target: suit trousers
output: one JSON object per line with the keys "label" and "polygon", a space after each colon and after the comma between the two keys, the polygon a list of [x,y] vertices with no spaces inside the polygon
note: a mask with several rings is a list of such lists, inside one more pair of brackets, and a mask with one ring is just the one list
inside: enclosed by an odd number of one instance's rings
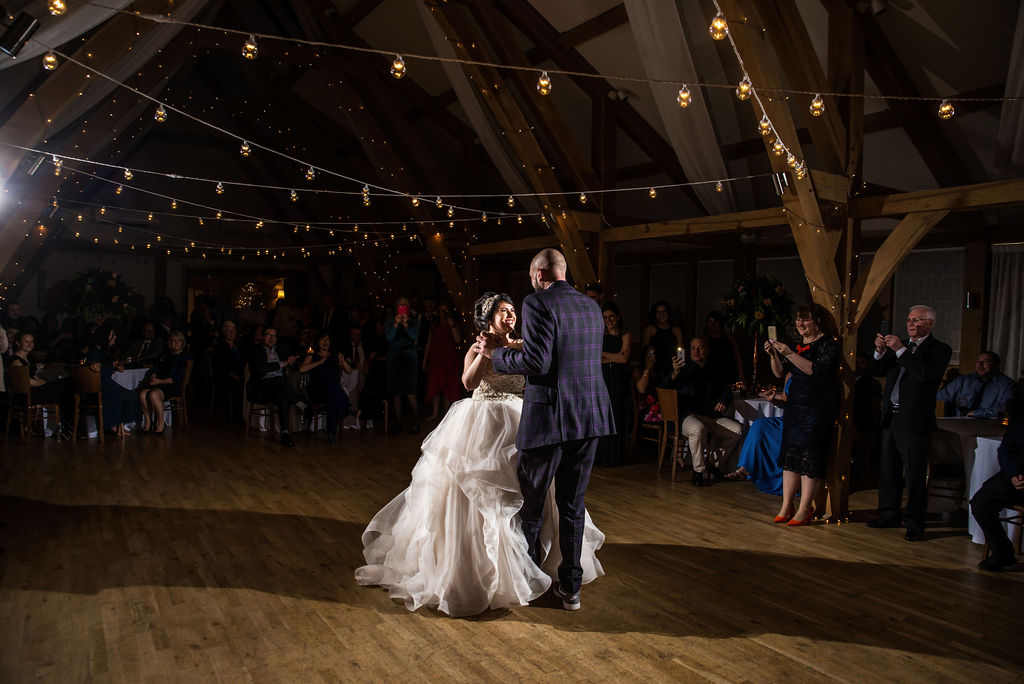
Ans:
{"label": "suit trousers", "polygon": [[[878,513],[880,519],[896,519],[902,517],[904,526],[910,529],[924,530],[927,499],[926,486],[930,447],[930,433],[918,433],[902,430],[888,426],[883,431],[879,480]],[[901,505],[904,482],[907,490],[907,504],[904,510]]]}
{"label": "suit trousers", "polygon": [[543,521],[544,505],[551,482],[555,482],[555,499],[559,524],[559,543],[562,559],[558,569],[558,578],[562,589],[572,595],[580,590],[583,572],[580,560],[584,533],[585,511],[584,494],[588,484],[596,453],[598,438],[591,438],[529,449],[519,453],[518,472],[524,502],[520,512],[521,523],[531,557],[540,567],[541,561],[538,540]]}
{"label": "suit trousers", "polygon": [[1010,506],[1024,504],[1024,491],[1015,488],[1010,479],[1000,471],[987,480],[971,499],[971,511],[984,533],[993,557],[1009,562],[1014,558],[1014,550],[1005,530],[999,519],[1002,510]]}
{"label": "suit trousers", "polygon": [[711,456],[712,465],[721,468],[729,468],[731,457],[742,438],[742,427],[737,421],[724,417],[718,418],[690,413],[681,423],[681,433],[687,437],[695,472],[702,473],[706,470],[704,451],[713,440],[716,447],[722,450],[721,454]]}
{"label": "suit trousers", "polygon": [[283,375],[258,380],[255,384],[253,390],[253,397],[255,401],[260,402],[274,403],[277,407],[279,424],[281,432],[290,432],[291,418],[290,407],[299,400],[291,385]]}

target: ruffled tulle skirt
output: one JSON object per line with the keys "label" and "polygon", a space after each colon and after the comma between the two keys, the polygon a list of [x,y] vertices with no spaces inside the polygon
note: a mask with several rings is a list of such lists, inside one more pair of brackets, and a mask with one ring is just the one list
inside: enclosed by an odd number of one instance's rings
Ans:
{"label": "ruffled tulle skirt", "polygon": [[[411,611],[423,606],[433,607],[453,616],[476,615],[486,610],[526,604],[548,590],[560,560],[553,488],[549,491],[540,541],[543,571],[530,558],[517,514],[523,502],[518,480],[515,440],[522,409],[522,400],[482,401],[467,399],[454,403],[440,424],[424,439],[421,456],[412,472],[411,485],[374,516],[362,536],[366,565],[355,570],[358,584],[385,586],[393,598],[402,599]],[[582,559],[584,584],[605,573],[595,555],[605,539],[587,514]]]}

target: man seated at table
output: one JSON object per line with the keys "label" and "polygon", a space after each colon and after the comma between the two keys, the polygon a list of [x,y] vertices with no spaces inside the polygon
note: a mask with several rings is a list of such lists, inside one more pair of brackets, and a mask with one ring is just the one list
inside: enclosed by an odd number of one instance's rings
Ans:
{"label": "man seated at table", "polygon": [[956,377],[937,392],[937,400],[945,402],[945,416],[969,416],[979,418],[995,418],[1016,396],[1016,385],[1012,379],[1000,372],[1001,361],[999,355],[993,351],[983,351],[976,361],[976,373]]}
{"label": "man seated at table", "polygon": [[150,366],[160,359],[164,350],[164,341],[156,335],[156,327],[154,323],[148,322],[143,325],[142,332],[142,338],[129,344],[126,356],[132,359],[134,364],[138,366]]}
{"label": "man seated at table", "polygon": [[979,563],[978,568],[990,571],[999,571],[1015,564],[1014,549],[1000,520],[1000,515],[1004,508],[1024,504],[1024,412],[1021,400],[1016,400],[1010,408],[1012,413],[1009,425],[998,450],[1000,471],[987,480],[971,499],[971,511],[985,535],[989,549],[989,555]]}
{"label": "man seated at table", "polygon": [[285,369],[295,363],[298,357],[293,355],[283,360],[279,358],[277,348],[277,330],[269,326],[263,332],[264,342],[254,347],[249,360],[250,378],[246,391],[250,401],[275,404],[281,431],[281,443],[285,446],[295,446],[290,434],[290,407],[296,405],[301,410],[305,410],[305,404],[299,401],[295,391],[285,377]]}
{"label": "man seated at table", "polygon": [[[720,366],[708,363],[710,357],[706,337],[694,337],[690,343],[688,363],[684,355],[672,358],[672,371],[659,385],[664,388],[676,389],[679,396],[679,415],[687,415],[681,425],[681,432],[687,437],[693,464],[693,485],[701,487],[709,483],[705,478],[705,471],[719,479],[725,479],[721,468],[728,468],[727,455],[733,453],[741,438],[741,424],[724,416],[732,402],[732,388],[724,376]],[[712,439],[715,443],[715,452],[711,452],[711,463],[706,463],[704,449]]]}

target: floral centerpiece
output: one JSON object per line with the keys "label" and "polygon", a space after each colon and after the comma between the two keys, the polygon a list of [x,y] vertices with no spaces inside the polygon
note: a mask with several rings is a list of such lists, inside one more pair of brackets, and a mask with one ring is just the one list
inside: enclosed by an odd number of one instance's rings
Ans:
{"label": "floral centerpiece", "polygon": [[753,337],[753,359],[754,381],[752,388],[757,386],[757,363],[759,347],[767,337],[768,327],[786,325],[791,321],[793,302],[780,281],[769,276],[748,276],[734,284],[733,289],[723,295],[722,312],[727,326],[734,330],[743,330]]}
{"label": "floral centerpiece", "polygon": [[101,320],[107,318],[117,318],[123,321],[130,315],[130,300],[134,292],[118,273],[91,267],[79,273],[72,279],[68,296],[64,303],[64,311],[70,315],[79,316],[87,320]]}

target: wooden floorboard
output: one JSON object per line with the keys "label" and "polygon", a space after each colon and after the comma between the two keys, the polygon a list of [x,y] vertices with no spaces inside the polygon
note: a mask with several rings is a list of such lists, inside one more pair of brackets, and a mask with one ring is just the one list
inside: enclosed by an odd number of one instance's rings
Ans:
{"label": "wooden floorboard", "polygon": [[[570,614],[546,597],[529,606],[458,620],[424,609],[412,614],[380,589],[356,586],[352,572],[362,563],[360,535],[370,517],[406,485],[422,437],[345,434],[336,448],[303,434],[291,450],[262,437],[244,437],[240,429],[195,425],[189,432],[75,444],[36,439],[6,445],[0,453],[0,548],[0,681],[109,682],[564,681],[896,681],[1020,681],[1024,627],[1024,570],[994,575],[975,570],[981,551],[957,524],[932,526],[924,543],[907,544],[899,530],[869,530],[857,523],[790,528],[769,523],[779,501],[744,482],[700,489],[657,475],[651,462],[595,471],[587,497],[588,509],[608,538],[599,556],[608,574],[583,589],[583,611]],[[871,509],[875,492],[855,493],[854,509]]]}

